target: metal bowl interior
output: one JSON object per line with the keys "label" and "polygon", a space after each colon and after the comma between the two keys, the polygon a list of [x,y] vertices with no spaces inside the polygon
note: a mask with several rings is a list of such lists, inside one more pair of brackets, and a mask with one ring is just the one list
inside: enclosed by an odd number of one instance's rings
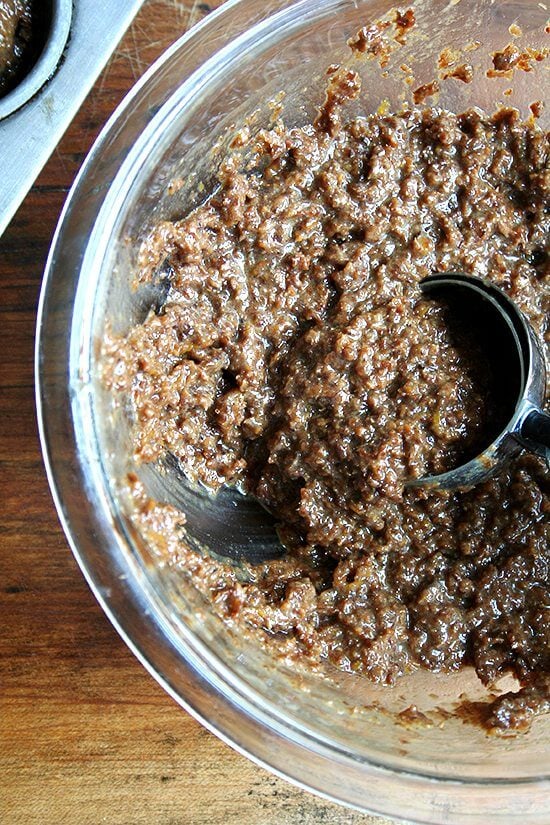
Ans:
{"label": "metal bowl interior", "polygon": [[[189,211],[213,185],[213,169],[231,127],[256,109],[259,124],[268,122],[271,110],[267,103],[283,88],[285,121],[296,125],[312,115],[323,96],[322,77],[328,63],[345,58],[347,37],[392,8],[385,0],[232,0],[173,46],[149,71],[107,124],[81,171],[64,210],[49,257],[40,306],[37,341],[37,399],[41,437],[50,483],[62,523],[77,560],[102,606],[133,651],[173,697],[230,744],[293,781],[347,805],[418,822],[451,823],[513,822],[520,815],[525,823],[546,823],[550,797],[548,775],[549,720],[539,719],[528,734],[511,739],[486,736],[480,728],[442,713],[438,723],[403,726],[397,713],[413,705],[423,712],[452,708],[460,693],[479,700],[485,693],[473,673],[449,676],[414,674],[389,691],[346,673],[302,673],[276,660],[221,622],[188,577],[159,565],[154,549],[135,528],[124,482],[127,472],[138,472],[151,495],[182,508],[187,514],[190,539],[202,544],[211,533],[210,552],[222,541],[226,505],[189,489],[176,476],[133,467],[127,412],[103,389],[98,370],[98,349],[107,324],[122,331],[142,317],[156,296],[151,290],[132,291],[137,246],[156,221]],[[519,23],[530,46],[542,44],[546,12],[528,1],[493,4],[490,0],[422,1],[413,4],[420,29],[399,52],[399,62],[414,62],[418,82],[430,81],[440,49],[483,39],[472,60],[481,66],[489,64],[491,52],[509,42],[508,26]],[[526,116],[528,103],[541,97],[538,72],[518,76],[512,99],[501,97],[509,83],[477,71],[472,84],[452,83],[442,88],[439,104],[456,112],[475,104],[492,111],[501,101],[520,107]],[[362,111],[375,111],[383,99],[398,108],[407,92],[397,72],[382,77],[377,61],[357,64],[364,77]],[[243,543],[250,539],[252,528],[243,513]]]}

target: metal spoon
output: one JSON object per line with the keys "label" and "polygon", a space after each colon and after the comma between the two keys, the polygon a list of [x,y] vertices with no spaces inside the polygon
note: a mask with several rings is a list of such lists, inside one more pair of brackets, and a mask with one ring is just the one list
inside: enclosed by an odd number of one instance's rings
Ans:
{"label": "metal spoon", "polygon": [[499,288],[480,278],[453,272],[430,276],[420,284],[424,295],[446,299],[453,305],[462,302],[471,325],[482,331],[484,350],[495,373],[500,391],[499,404],[504,404],[506,424],[481,453],[466,463],[446,472],[409,481],[406,486],[441,490],[468,489],[490,477],[523,448],[545,458],[550,466],[550,416],[542,410],[546,396],[546,372],[543,352],[531,326],[514,302]]}
{"label": "metal spoon", "polygon": [[[447,273],[429,277],[420,285],[425,295],[447,297],[454,305],[461,300],[467,300],[468,317],[473,328],[485,330],[486,351],[498,374],[499,384],[504,391],[502,401],[509,413],[505,427],[482,453],[471,461],[444,474],[428,476],[408,482],[406,486],[439,489],[468,488],[487,478],[524,446],[550,460],[550,416],[541,410],[545,397],[545,369],[543,355],[531,327],[514,303],[498,288],[480,279],[454,273]],[[142,465],[140,476],[152,498],[171,503],[187,514],[186,541],[196,549],[225,559],[239,565],[243,562],[254,564],[281,557],[285,551],[279,540],[274,517],[253,497],[243,495],[235,488],[224,488],[215,496],[189,483],[179,461],[169,453],[160,465]]]}

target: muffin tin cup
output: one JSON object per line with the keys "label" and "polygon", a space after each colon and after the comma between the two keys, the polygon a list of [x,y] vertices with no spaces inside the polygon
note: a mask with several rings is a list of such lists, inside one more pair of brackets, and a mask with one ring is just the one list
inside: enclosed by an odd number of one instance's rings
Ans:
{"label": "muffin tin cup", "polygon": [[51,6],[50,29],[43,50],[35,63],[16,86],[0,100],[0,120],[8,117],[22,107],[35,96],[38,91],[46,84],[55,73],[62,59],[65,48],[69,39],[73,14],[73,0],[51,0]]}

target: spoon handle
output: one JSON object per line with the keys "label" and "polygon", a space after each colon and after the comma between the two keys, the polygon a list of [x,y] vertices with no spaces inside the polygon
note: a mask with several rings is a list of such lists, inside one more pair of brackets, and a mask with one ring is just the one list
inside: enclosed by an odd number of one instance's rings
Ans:
{"label": "spoon handle", "polygon": [[550,415],[544,412],[537,410],[533,410],[525,419],[521,427],[521,434],[522,438],[526,439],[550,450]]}

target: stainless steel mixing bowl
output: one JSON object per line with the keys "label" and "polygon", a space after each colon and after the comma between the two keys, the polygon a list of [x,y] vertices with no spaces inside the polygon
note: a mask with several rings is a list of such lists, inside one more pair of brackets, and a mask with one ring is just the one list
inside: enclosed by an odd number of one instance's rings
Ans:
{"label": "stainless steel mixing bowl", "polygon": [[[389,691],[350,674],[303,674],[269,657],[219,621],[187,576],[160,565],[135,527],[122,479],[133,469],[126,412],[105,391],[98,376],[97,352],[107,323],[122,331],[142,316],[154,295],[130,289],[137,245],[156,220],[189,210],[197,201],[197,183],[212,186],[212,158],[208,150],[230,125],[258,107],[260,120],[270,117],[266,102],[284,88],[286,121],[296,124],[311,116],[322,95],[322,76],[327,64],[345,57],[345,38],[392,7],[382,0],[232,0],[177,42],[148,72],[109,121],[85,163],[66,204],[49,257],[40,306],[37,342],[37,398],[41,436],[51,487],[67,537],[92,590],[126,642],[152,674],[176,700],[232,746],[294,782],[347,805],[417,822],[438,823],[548,823],[550,806],[548,720],[539,719],[528,734],[512,739],[488,737],[479,728],[452,717],[434,724],[403,726],[396,713],[412,705],[427,713],[436,706],[449,708],[461,692],[480,697],[484,692],[471,672],[455,676],[414,674]],[[413,66],[419,83],[433,79],[436,56],[443,47],[481,43],[469,59],[478,66],[490,66],[490,53],[510,41],[509,26],[515,23],[523,30],[523,43],[542,44],[547,13],[542,3],[483,0],[422,0],[414,5],[420,28],[395,59]],[[543,96],[548,73],[542,64],[535,72],[520,72],[515,80],[489,80],[480,69],[471,84],[451,81],[443,85],[439,104],[458,112],[474,103],[490,110],[501,101],[520,106],[526,116],[528,103]],[[189,536],[211,534],[210,549],[222,540],[223,504],[195,496],[175,479],[150,472],[143,476],[151,494],[187,510]],[[385,78],[375,60],[357,64],[364,77],[363,111],[374,111],[385,98],[391,108],[400,106],[409,92],[393,71]],[[502,95],[509,85],[515,87],[511,98]],[[243,541],[250,526],[243,516]]]}

